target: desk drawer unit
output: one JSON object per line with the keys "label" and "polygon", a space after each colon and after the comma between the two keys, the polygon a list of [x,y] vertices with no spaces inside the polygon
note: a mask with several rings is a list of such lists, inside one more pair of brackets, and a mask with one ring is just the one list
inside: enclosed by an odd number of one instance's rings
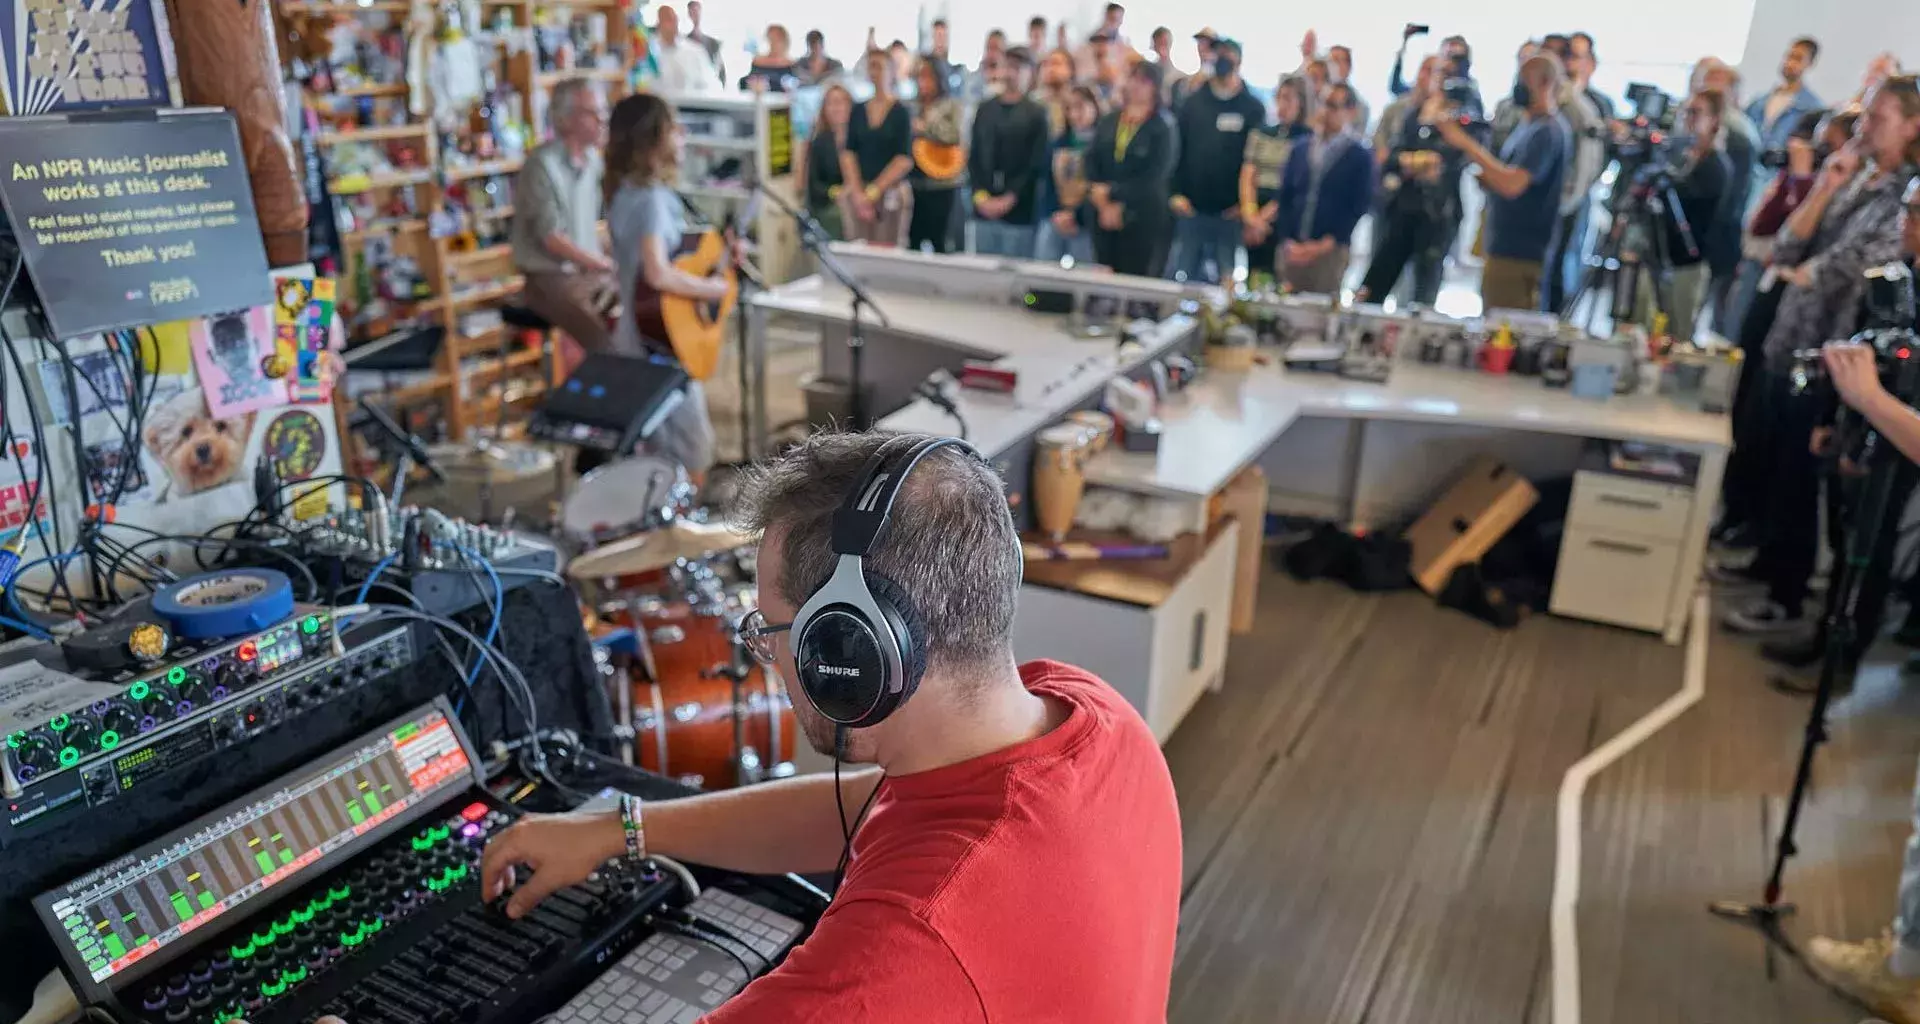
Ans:
{"label": "desk drawer unit", "polygon": [[1569,533],[1582,529],[1678,542],[1684,536],[1695,492],[1689,486],[1660,483],[1597,472],[1579,471],[1575,475],[1568,515]]}
{"label": "desk drawer unit", "polygon": [[1030,581],[1023,587],[1013,640],[1018,660],[1049,658],[1077,665],[1103,678],[1143,716],[1158,741],[1164,743],[1204,691],[1218,682],[1225,669],[1238,541],[1245,524],[1229,521],[1211,537],[1197,560],[1151,605],[1095,596]]}
{"label": "desk drawer unit", "polygon": [[1570,527],[1563,538],[1549,610],[1560,615],[1657,632],[1665,628],[1667,608],[1679,562],[1679,542],[1657,540],[1635,535]]}

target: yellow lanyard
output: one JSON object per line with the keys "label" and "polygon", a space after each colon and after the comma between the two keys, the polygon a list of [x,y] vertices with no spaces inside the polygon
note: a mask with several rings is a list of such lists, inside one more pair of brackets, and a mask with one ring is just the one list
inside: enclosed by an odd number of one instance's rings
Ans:
{"label": "yellow lanyard", "polygon": [[1115,150],[1115,162],[1123,161],[1132,141],[1140,125],[1131,123],[1122,118],[1116,123]]}

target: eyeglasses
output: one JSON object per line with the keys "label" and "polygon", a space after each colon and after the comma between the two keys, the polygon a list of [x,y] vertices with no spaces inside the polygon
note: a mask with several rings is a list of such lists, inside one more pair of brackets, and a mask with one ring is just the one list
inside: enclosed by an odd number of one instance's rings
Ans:
{"label": "eyeglasses", "polygon": [[779,634],[787,632],[792,628],[793,623],[769,624],[761,611],[756,609],[743,618],[738,627],[739,636],[742,643],[757,662],[764,666],[772,666],[777,658],[777,638]]}

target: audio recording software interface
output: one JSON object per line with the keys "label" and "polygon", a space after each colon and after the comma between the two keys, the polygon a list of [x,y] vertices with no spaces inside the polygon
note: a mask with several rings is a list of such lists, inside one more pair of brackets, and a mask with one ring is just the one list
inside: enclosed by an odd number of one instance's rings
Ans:
{"label": "audio recording software interface", "polygon": [[284,884],[313,874],[316,863],[391,822],[395,827],[474,781],[473,763],[442,703],[437,702],[284,779],[35,901],[37,909],[70,941],[69,958],[97,983],[103,983],[201,927]]}

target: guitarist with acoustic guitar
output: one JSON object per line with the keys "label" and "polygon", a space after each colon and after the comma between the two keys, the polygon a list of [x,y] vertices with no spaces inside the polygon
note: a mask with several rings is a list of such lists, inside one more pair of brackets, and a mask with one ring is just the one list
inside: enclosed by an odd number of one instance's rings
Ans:
{"label": "guitarist with acoustic guitar", "polygon": [[608,227],[618,271],[622,310],[611,344],[615,352],[675,359],[690,373],[685,399],[647,441],[651,450],[684,466],[697,485],[714,461],[714,435],[700,381],[710,374],[722,340],[723,325],[737,292],[734,270],[737,245],[712,232],[690,232],[687,208],[675,190],[684,136],[670,105],[656,94],[638,93],[622,99],[611,111],[603,186]]}

